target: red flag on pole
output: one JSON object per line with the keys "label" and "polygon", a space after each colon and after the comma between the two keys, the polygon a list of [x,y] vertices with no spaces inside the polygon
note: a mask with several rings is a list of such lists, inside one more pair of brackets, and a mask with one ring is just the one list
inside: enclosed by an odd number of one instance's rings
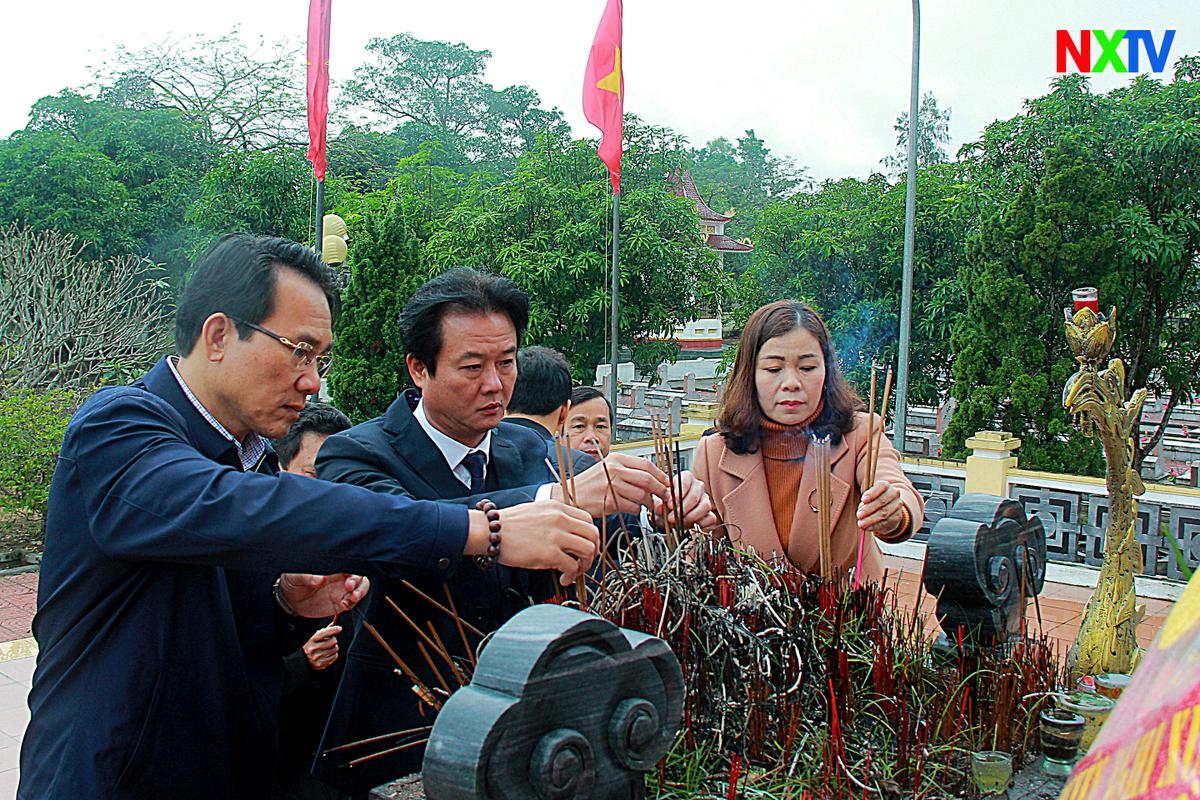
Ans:
{"label": "red flag on pole", "polygon": [[608,168],[614,193],[620,193],[620,167],[623,133],[623,101],[624,87],[621,63],[622,31],[622,0],[608,0],[593,43],[585,72],[583,91],[583,107],[586,118],[602,132],[598,155]]}
{"label": "red flag on pole", "polygon": [[326,126],[328,109],[331,0],[310,0],[307,47],[307,99],[309,142],[307,157],[313,165],[314,174],[317,180],[323,180],[326,172]]}

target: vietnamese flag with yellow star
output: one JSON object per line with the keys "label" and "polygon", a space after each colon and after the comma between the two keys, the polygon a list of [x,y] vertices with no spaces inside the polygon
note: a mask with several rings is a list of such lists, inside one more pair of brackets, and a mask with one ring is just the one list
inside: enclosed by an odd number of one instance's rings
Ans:
{"label": "vietnamese flag with yellow star", "polygon": [[623,75],[621,65],[622,27],[622,0],[608,0],[592,45],[586,69],[583,90],[583,107],[586,118],[602,132],[601,143],[596,153],[608,169],[614,194],[620,192],[620,167],[623,133]]}

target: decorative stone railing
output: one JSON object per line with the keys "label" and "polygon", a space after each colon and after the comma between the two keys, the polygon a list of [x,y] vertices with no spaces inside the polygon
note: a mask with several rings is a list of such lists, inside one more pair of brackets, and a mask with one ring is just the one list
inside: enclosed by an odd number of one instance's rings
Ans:
{"label": "decorative stone railing", "polygon": [[[967,463],[906,457],[902,463],[906,473],[925,500],[925,523],[914,538],[919,542],[925,541],[936,523],[968,489],[993,493],[1000,491],[1021,503],[1028,515],[1037,515],[1044,524],[1048,559],[1053,563],[1098,567],[1102,553],[1107,510],[1106,488],[1103,479],[1024,470],[1016,468],[1019,450],[1002,449],[1020,441],[1006,435],[996,434],[990,438],[975,437],[971,440],[982,447],[1000,447],[995,457],[978,456]],[[1191,569],[1200,568],[1200,489],[1147,483],[1147,492],[1138,499],[1137,535],[1143,547],[1145,575],[1180,582],[1186,577],[1167,538],[1173,539]],[[684,425],[684,435],[678,439],[684,468],[690,468],[693,453],[699,439],[693,426]],[[613,448],[634,455],[653,456],[654,448],[651,441],[635,441],[618,444]]]}

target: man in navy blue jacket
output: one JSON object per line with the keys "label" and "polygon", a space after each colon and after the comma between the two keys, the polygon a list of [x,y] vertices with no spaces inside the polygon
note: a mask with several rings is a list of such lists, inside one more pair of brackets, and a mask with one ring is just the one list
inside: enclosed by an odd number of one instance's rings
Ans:
{"label": "man in navy blue jacket", "polygon": [[[366,581],[343,571],[395,574],[403,566],[437,570],[488,549],[488,522],[481,512],[277,473],[277,463],[262,437],[280,437],[295,420],[328,361],[337,293],[329,271],[310,250],[294,242],[238,235],[222,238],[198,264],[176,312],[177,357],[166,358],[133,386],[103,389],[87,401],[69,424],[51,487],[35,629],[40,651],[30,696],[31,717],[22,748],[19,798],[256,798],[265,796],[271,780],[282,653],[299,645],[314,627],[299,618],[322,618],[355,605],[367,590]],[[502,510],[502,564],[562,571],[567,582],[594,558],[597,534],[586,513],[547,501]]]}

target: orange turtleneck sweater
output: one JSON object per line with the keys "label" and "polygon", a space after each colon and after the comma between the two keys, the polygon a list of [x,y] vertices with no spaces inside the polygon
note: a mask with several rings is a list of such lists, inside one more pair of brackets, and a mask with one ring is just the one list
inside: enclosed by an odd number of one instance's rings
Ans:
{"label": "orange turtleneck sweater", "polygon": [[800,425],[782,425],[764,417],[762,422],[760,447],[774,522],[783,552],[787,552],[792,521],[795,513],[808,443],[807,427],[822,409],[820,405],[812,415]]}

